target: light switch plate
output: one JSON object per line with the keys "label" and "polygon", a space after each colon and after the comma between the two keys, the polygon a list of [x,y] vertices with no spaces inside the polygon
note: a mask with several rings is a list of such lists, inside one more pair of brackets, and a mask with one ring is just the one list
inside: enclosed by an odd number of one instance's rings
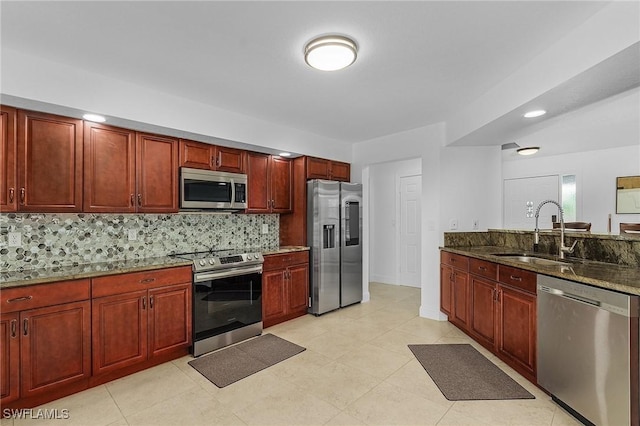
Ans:
{"label": "light switch plate", "polygon": [[262,224],[262,234],[268,234],[269,230],[269,225],[267,224]]}
{"label": "light switch plate", "polygon": [[11,247],[19,247],[22,245],[21,238],[21,233],[17,232],[9,232],[8,235],[8,246]]}
{"label": "light switch plate", "polygon": [[128,230],[128,239],[129,241],[133,241],[137,240],[137,231],[132,229]]}
{"label": "light switch plate", "polygon": [[449,228],[451,230],[457,230],[458,228],[458,220],[456,219],[450,219]]}

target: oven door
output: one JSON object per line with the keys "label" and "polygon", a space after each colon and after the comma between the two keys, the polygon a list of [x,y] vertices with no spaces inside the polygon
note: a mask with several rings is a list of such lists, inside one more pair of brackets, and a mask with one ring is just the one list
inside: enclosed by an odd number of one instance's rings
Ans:
{"label": "oven door", "polygon": [[258,265],[247,268],[236,268],[220,271],[194,274],[193,305],[193,326],[194,342],[225,333],[262,321],[262,265]]}

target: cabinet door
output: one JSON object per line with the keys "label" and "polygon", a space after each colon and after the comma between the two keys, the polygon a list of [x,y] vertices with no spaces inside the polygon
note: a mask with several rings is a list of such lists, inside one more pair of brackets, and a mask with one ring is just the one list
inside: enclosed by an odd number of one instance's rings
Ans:
{"label": "cabinet door", "polygon": [[18,210],[33,212],[80,212],[82,208],[83,139],[82,141],[83,127],[82,120],[19,110],[18,115],[18,140],[17,144],[18,160]]}
{"label": "cabinet door", "polygon": [[135,186],[135,132],[85,121],[84,135],[84,212],[132,212],[136,211]]}
{"label": "cabinet door", "polygon": [[270,183],[269,179],[270,167],[269,155],[250,152],[247,155],[248,195],[248,206],[247,211],[251,213],[269,213],[271,204],[269,196],[270,188]]}
{"label": "cabinet door", "polygon": [[467,329],[469,328],[469,287],[468,274],[454,269],[453,274],[452,290],[453,292],[453,309],[451,321],[455,324],[462,328]]}
{"label": "cabinet door", "polygon": [[215,146],[213,145],[197,142],[185,140],[180,140],[179,145],[179,165],[185,167],[201,169],[213,170],[215,166]]}
{"label": "cabinet door", "polygon": [[19,398],[19,376],[20,360],[19,337],[20,331],[18,313],[0,314],[0,401],[4,404]]}
{"label": "cabinet door", "polygon": [[290,266],[287,271],[289,284],[288,299],[288,307],[289,313],[294,312],[306,312],[309,301],[309,269],[308,264]]}
{"label": "cabinet door", "polygon": [[95,299],[92,302],[92,336],[93,358],[93,374],[96,375],[116,370],[143,361],[147,359],[147,343],[148,339],[147,328],[147,291],[143,290],[129,293]]}
{"label": "cabinet door", "polygon": [[505,286],[499,285],[499,315],[498,352],[512,360],[535,376],[536,370],[536,300],[535,296]]}
{"label": "cabinet door", "polygon": [[0,212],[16,212],[18,195],[16,183],[16,110],[2,105],[0,108]]}
{"label": "cabinet door", "polygon": [[306,166],[307,172],[306,179],[330,179],[330,167],[329,160],[311,157],[306,157]]}
{"label": "cabinet door", "polygon": [[496,325],[497,327],[496,314],[497,310],[496,305],[495,298],[497,294],[496,283],[470,274],[471,298],[471,317],[470,328],[472,333],[482,342],[487,346],[494,348],[495,343]]}
{"label": "cabinet door", "polygon": [[441,264],[440,269],[440,310],[446,314],[451,318],[452,310],[452,293],[453,271],[451,267]]}
{"label": "cabinet door", "polygon": [[274,323],[273,321],[279,317],[285,315],[287,310],[286,303],[285,282],[283,270],[264,272],[262,278],[263,320],[265,328]]}
{"label": "cabinet door", "polygon": [[191,343],[191,283],[186,283],[149,290],[149,358],[180,347],[188,347]]}
{"label": "cabinet door", "polygon": [[271,178],[271,201],[272,212],[277,213],[287,213],[291,212],[292,200],[292,166],[290,160],[277,157],[272,157]]}
{"label": "cabinet door", "polygon": [[331,161],[331,169],[330,171],[332,180],[348,182],[350,181],[350,164],[341,162]]}
{"label": "cabinet door", "polygon": [[136,158],[137,164],[137,211],[147,213],[165,213],[178,211],[178,143],[177,139],[145,134],[138,134]]}
{"label": "cabinet door", "polygon": [[21,397],[27,397],[51,391],[53,388],[83,379],[88,379],[91,374],[91,324],[90,301],[70,303],[25,311],[21,312],[20,317],[21,322]]}
{"label": "cabinet door", "polygon": [[245,164],[246,151],[227,147],[216,146],[215,151],[215,162],[216,170],[229,172],[244,173],[246,169]]}

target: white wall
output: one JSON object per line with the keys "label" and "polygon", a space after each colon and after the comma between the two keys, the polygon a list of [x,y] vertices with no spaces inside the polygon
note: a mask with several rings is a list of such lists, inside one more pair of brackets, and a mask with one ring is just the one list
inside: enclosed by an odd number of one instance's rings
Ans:
{"label": "white wall", "polygon": [[399,249],[396,244],[398,203],[398,184],[400,176],[421,175],[421,158],[374,164],[369,169],[369,182],[371,187],[369,208],[370,216],[370,229],[374,230],[370,236],[370,280],[390,284],[399,284],[398,279],[399,267],[396,254]]}
{"label": "white wall", "polygon": [[640,222],[640,215],[627,214],[619,215],[615,214],[616,202],[616,176],[640,175],[640,142],[634,146],[598,150],[552,156],[545,156],[516,159],[510,159],[503,162],[503,178],[507,179],[555,174],[575,174],[577,178],[577,193],[579,206],[582,212],[577,218],[578,221],[592,222],[592,232],[599,233],[607,232],[608,215],[612,213],[612,234],[618,234],[620,222]]}
{"label": "white wall", "polygon": [[0,88],[3,95],[50,104],[54,107],[61,106],[173,129],[265,147],[350,162],[351,158],[351,147],[347,144],[307,132],[214,107],[137,85],[29,55],[9,49],[3,48],[2,55]]}

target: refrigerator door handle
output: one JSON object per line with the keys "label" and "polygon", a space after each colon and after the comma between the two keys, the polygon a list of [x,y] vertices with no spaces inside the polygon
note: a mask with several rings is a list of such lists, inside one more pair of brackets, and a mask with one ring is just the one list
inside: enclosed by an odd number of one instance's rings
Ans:
{"label": "refrigerator door handle", "polygon": [[330,248],[335,248],[335,232],[336,228],[335,225],[331,224],[325,224],[327,225],[323,225],[323,248],[327,249]]}

